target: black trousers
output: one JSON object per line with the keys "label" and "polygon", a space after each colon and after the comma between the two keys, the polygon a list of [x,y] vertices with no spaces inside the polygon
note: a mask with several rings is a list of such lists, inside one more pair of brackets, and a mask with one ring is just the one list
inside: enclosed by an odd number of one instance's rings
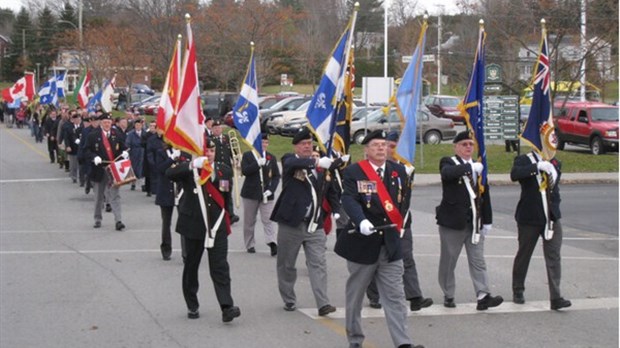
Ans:
{"label": "black trousers", "polygon": [[513,292],[523,292],[525,289],[525,280],[531,258],[539,237],[542,237],[543,243],[543,251],[546,267],[551,301],[561,297],[560,289],[561,273],[561,256],[560,254],[563,234],[561,225],[559,220],[554,223],[554,237],[550,240],[545,240],[543,236],[544,230],[544,226],[535,226],[518,224],[518,239],[519,247],[514,261],[512,283]]}
{"label": "black trousers", "polygon": [[51,164],[52,163],[54,163],[56,159],[57,148],[57,144],[56,140],[50,140],[50,137],[48,137],[47,146],[48,144],[48,150]]}
{"label": "black trousers", "polygon": [[[229,272],[229,265],[227,261],[228,242],[226,232],[223,227],[216,234],[214,246],[207,250],[210,277],[212,281],[217,299],[222,309],[232,306],[234,303],[231,294],[231,281]],[[199,304],[197,294],[199,287],[198,271],[203,253],[205,249],[204,244],[204,240],[199,240],[184,238],[185,242],[186,253],[187,253],[183,271],[182,283],[183,293],[187,306],[188,310],[198,310]]]}
{"label": "black trousers", "polygon": [[161,243],[160,247],[162,254],[170,254],[172,249],[171,232],[171,227],[172,217],[174,209],[174,206],[160,206],[161,216],[162,221],[161,234]]}

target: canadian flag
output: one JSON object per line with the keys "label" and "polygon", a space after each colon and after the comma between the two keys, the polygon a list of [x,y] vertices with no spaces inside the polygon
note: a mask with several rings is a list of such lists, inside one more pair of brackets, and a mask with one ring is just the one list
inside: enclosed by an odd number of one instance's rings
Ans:
{"label": "canadian flag", "polygon": [[77,102],[79,103],[80,107],[85,108],[88,103],[89,98],[88,98],[90,91],[89,85],[90,85],[91,76],[89,71],[86,71],[86,72],[83,76],[78,85],[77,94]]}
{"label": "canadian flag", "polygon": [[195,43],[193,38],[190,21],[188,19],[187,24],[187,44],[183,67],[181,75],[181,81],[178,91],[179,92],[175,112],[171,121],[173,128],[167,130],[176,137],[178,135],[183,141],[176,142],[174,138],[169,137],[168,140],[173,146],[188,152],[199,156],[203,155],[204,136],[205,132],[204,127],[204,122],[205,118],[202,111],[199,89]]}
{"label": "canadian flag", "polygon": [[175,110],[175,103],[177,100],[178,87],[180,79],[181,49],[181,41],[180,36],[176,43],[170,65],[163,89],[163,92],[160,99],[156,121],[157,128],[163,130],[166,137],[172,136],[174,134],[167,134],[168,129]]}
{"label": "canadian flag", "polygon": [[17,99],[21,98],[29,100],[32,100],[35,94],[34,73],[26,72],[24,77],[15,82],[15,83],[12,87],[6,88],[2,91],[2,98],[6,101],[10,103]]}

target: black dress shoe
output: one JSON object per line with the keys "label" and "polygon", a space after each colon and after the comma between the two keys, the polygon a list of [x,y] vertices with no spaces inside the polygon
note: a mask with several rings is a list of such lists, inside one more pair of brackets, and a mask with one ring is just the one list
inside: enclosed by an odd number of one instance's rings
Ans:
{"label": "black dress shoe", "polygon": [[284,307],[282,308],[286,311],[295,311],[296,309],[296,307],[294,303],[285,303]]}
{"label": "black dress shoe", "polygon": [[112,210],[111,205],[108,203],[107,202],[105,209],[106,212],[111,212]]}
{"label": "black dress shoe", "polygon": [[239,216],[235,215],[232,215],[230,218],[231,224],[233,224],[239,221],[240,220]]}
{"label": "black dress shoe", "polygon": [[92,226],[95,228],[100,228],[101,226],[101,221],[95,221],[94,225]]}
{"label": "black dress shoe", "polygon": [[116,230],[119,231],[123,230],[126,226],[120,221],[117,221],[115,227]]}
{"label": "black dress shoe", "polygon": [[411,311],[418,311],[423,308],[427,308],[433,304],[433,300],[431,298],[418,297],[414,298],[410,301],[410,307]]}
{"label": "black dress shoe", "polygon": [[513,295],[513,302],[516,304],[524,304],[525,302],[524,296],[523,292],[514,292]]}
{"label": "black dress shoe", "polygon": [[147,185],[142,185],[141,188],[141,192],[146,192],[147,191],[146,186]]}
{"label": "black dress shoe", "polygon": [[491,294],[487,294],[485,297],[477,301],[477,305],[476,309],[479,310],[486,310],[486,309],[499,306],[503,301],[503,298],[500,296],[491,296]]}
{"label": "black dress shoe", "polygon": [[455,308],[456,306],[455,301],[454,303],[454,298],[452,298],[444,297],[444,307],[449,308]]}
{"label": "black dress shoe", "polygon": [[135,190],[135,186],[133,183],[130,188],[131,191],[134,191]]}
{"label": "black dress shoe", "polygon": [[198,319],[200,316],[199,312],[196,308],[196,310],[188,310],[187,317],[190,319]]}
{"label": "black dress shoe", "polygon": [[369,303],[369,307],[370,307],[374,309],[381,309],[382,307],[381,303],[377,300],[370,300]]}
{"label": "black dress shoe", "polygon": [[321,316],[325,316],[336,311],[336,308],[332,306],[329,304],[322,306],[318,311],[318,315]]}
{"label": "black dress shoe", "polygon": [[558,310],[564,308],[569,307],[573,304],[570,301],[563,298],[561,298],[557,299],[551,300],[551,309],[554,310]]}
{"label": "black dress shoe", "polygon": [[230,322],[235,318],[239,317],[241,314],[239,307],[235,306],[231,306],[222,310],[222,321],[225,322]]}
{"label": "black dress shoe", "polygon": [[277,244],[273,242],[272,242],[267,245],[270,247],[270,252],[271,256],[276,256],[278,248],[277,249]]}
{"label": "black dress shoe", "polygon": [[256,252],[255,248],[253,247],[249,248],[247,250],[248,253],[252,253],[252,254]]}

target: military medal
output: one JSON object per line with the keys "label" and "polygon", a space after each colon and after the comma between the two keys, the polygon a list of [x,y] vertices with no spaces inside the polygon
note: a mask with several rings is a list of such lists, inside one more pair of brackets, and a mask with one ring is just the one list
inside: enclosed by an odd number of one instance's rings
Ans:
{"label": "military medal", "polygon": [[370,208],[371,204],[370,205],[371,202],[372,194],[377,192],[376,187],[376,182],[374,181],[361,180],[357,181],[358,191],[358,192],[364,194],[367,208]]}
{"label": "military medal", "polygon": [[387,212],[391,212],[393,209],[394,208],[392,204],[387,200],[385,200],[384,203],[384,207]]}
{"label": "military medal", "polygon": [[402,201],[402,186],[401,179],[402,178],[398,177],[398,189],[397,202],[400,204]]}
{"label": "military medal", "polygon": [[225,180],[221,179],[223,180],[219,180],[219,190],[222,192],[229,192],[230,190],[230,184],[229,180]]}

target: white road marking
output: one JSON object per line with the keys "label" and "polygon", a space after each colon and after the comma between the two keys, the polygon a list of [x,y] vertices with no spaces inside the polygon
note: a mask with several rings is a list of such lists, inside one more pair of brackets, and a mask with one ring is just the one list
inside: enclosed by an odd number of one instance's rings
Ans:
{"label": "white road marking", "polygon": [[67,177],[65,178],[51,178],[31,179],[12,179],[0,180],[0,184],[19,183],[43,182],[50,182],[67,181],[71,178]]}
{"label": "white road marking", "polygon": [[[488,315],[508,313],[543,312],[550,312],[550,301],[527,301],[527,299],[525,304],[519,305],[509,301],[505,301],[500,306],[483,311],[476,310],[476,303],[457,303],[457,308],[446,308],[440,303],[416,312],[409,311],[408,317],[425,316],[473,315],[490,314]],[[595,298],[571,299],[572,306],[561,310],[567,312],[577,310],[585,310],[614,309],[619,307],[619,300],[616,296],[609,298]],[[314,320],[327,318],[336,319],[345,319],[345,308],[339,308],[333,313],[325,317],[320,317],[316,308],[301,308],[297,310]],[[373,309],[365,306],[362,310],[362,318],[382,318],[385,316],[382,309]]]}

